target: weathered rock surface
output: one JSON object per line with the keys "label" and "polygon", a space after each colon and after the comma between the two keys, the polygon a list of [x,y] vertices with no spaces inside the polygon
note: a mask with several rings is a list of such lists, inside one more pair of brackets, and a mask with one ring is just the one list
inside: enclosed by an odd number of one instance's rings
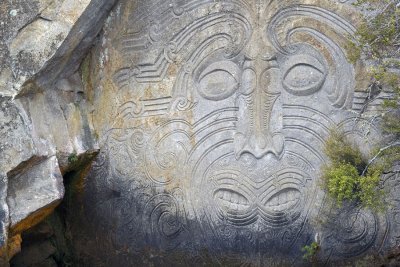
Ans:
{"label": "weathered rock surface", "polygon": [[[0,2],[0,156],[0,266],[6,265],[9,257],[17,251],[19,244],[18,237],[20,233],[38,223],[55,208],[64,196],[63,174],[90,160],[97,152],[97,145],[88,119],[89,107],[85,101],[82,74],[79,70],[82,60],[101,29],[106,18],[115,1],[103,0],[50,0],[16,1],[6,0]],[[15,240],[10,243],[6,240]]]}
{"label": "weathered rock surface", "polygon": [[387,201],[395,208],[381,214],[348,205],[338,210],[329,205],[319,185],[321,167],[328,161],[322,150],[332,128],[340,129],[366,151],[380,143],[379,129],[372,118],[381,100],[377,99],[360,118],[359,113],[365,99],[365,67],[361,61],[354,65],[347,59],[346,45],[351,40],[361,14],[347,1],[260,1],[254,0],[222,1],[195,0],[189,1],[155,1],[121,1],[109,18],[101,40],[91,52],[89,81],[93,86],[93,125],[99,136],[101,151],[89,175],[83,182],[86,186],[72,198],[74,211],[69,217],[75,250],[82,266],[134,266],[151,265],[164,266],[221,265],[278,266],[309,265],[302,258],[302,247],[316,240],[320,244],[319,258],[322,264],[339,265],[360,260],[365,256],[389,250],[397,246],[400,227],[397,218],[398,174],[383,176],[383,186],[391,191]]}
{"label": "weathered rock surface", "polygon": [[33,141],[29,134],[30,128],[29,130],[30,123],[23,116],[26,114],[21,113],[15,102],[12,101],[10,97],[0,97],[1,111],[0,130],[2,138],[0,140],[1,157],[0,162],[0,234],[0,258],[5,257],[6,252],[5,249],[7,242],[7,234],[10,221],[9,218],[9,209],[7,204],[8,186],[8,175],[11,171],[21,169],[33,159],[38,156],[38,152],[35,148]]}
{"label": "weathered rock surface", "polygon": [[33,225],[32,221],[38,221],[46,215],[54,208],[63,197],[64,193],[64,188],[61,174],[55,155],[38,163],[33,163],[33,166],[30,166],[28,171],[23,170],[19,173],[9,177],[8,186],[7,201],[10,211],[10,227],[15,232],[20,233],[28,229]]}
{"label": "weathered rock surface", "polygon": [[32,90],[41,90],[45,86],[51,86],[61,75],[67,78],[75,72],[79,66],[80,61],[87,48],[102,27],[102,22],[115,1],[95,0],[68,0],[64,1],[50,0],[36,0],[34,1],[3,1],[0,6],[4,16],[1,22],[2,37],[0,43],[2,48],[1,61],[2,68],[0,74],[1,90],[2,94],[28,93]]}
{"label": "weathered rock surface", "polygon": [[[214,265],[285,266],[306,265],[301,248],[316,240],[320,244],[319,264],[335,265],[368,261],[369,256],[395,252],[400,240],[399,173],[384,175],[382,185],[387,191],[388,210],[381,214],[349,205],[337,209],[330,205],[319,185],[321,168],[328,161],[322,150],[332,128],[340,129],[367,152],[382,142],[376,115],[384,95],[377,98],[359,115],[366,98],[365,64],[360,60],[355,64],[349,62],[346,48],[362,15],[349,1],[323,0],[262,1],[258,0],[120,0],[116,6],[114,0],[4,0],[0,5],[0,266],[7,265],[10,258],[19,251],[22,237],[22,252],[12,259],[15,266],[55,266],[64,260],[62,250],[68,250],[68,264],[75,266],[183,266]],[[63,198],[57,230],[48,225],[49,221],[36,225],[53,211]],[[93,165],[89,164],[101,149]]]}

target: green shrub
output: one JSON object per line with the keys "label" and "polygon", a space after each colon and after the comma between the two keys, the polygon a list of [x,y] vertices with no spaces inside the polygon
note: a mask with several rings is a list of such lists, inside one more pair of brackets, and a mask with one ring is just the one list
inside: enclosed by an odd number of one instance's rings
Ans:
{"label": "green shrub", "polygon": [[397,70],[400,69],[399,53],[400,35],[400,2],[397,0],[357,0],[353,4],[367,10],[374,12],[364,20],[358,28],[355,34],[355,39],[346,46],[347,50],[348,60],[354,64],[358,60],[362,58],[367,61],[373,66],[366,78],[370,78],[370,86],[364,90],[371,92],[373,88],[377,88],[381,91],[389,91],[393,93],[390,99],[386,99],[383,104],[382,121],[382,131],[393,138],[388,143],[391,145],[385,149],[385,153],[380,153],[379,157],[392,164],[400,160],[400,76]]}
{"label": "green shrub", "polygon": [[400,150],[400,110],[400,75],[396,70],[400,69],[399,53],[400,35],[400,2],[397,0],[358,0],[353,4],[373,12],[375,14],[364,20],[358,28],[355,35],[355,41],[351,41],[347,46],[348,53],[348,60],[354,64],[358,60],[362,57],[364,60],[368,60],[373,66],[370,71],[369,75],[370,85],[366,90],[371,90],[371,88],[379,88],[379,90],[391,91],[393,93],[391,98],[384,101],[383,108],[384,109],[383,116],[382,130],[387,134],[392,135],[392,141],[394,149],[386,152],[387,158],[399,158]]}
{"label": "green shrub", "polygon": [[369,58],[378,59],[385,57],[393,57],[396,53],[396,47],[400,39],[400,37],[398,33],[400,29],[399,20],[400,9],[397,0],[358,0],[355,4],[356,6],[360,6],[367,9],[377,11],[374,17],[365,20],[358,28],[356,34],[358,44],[355,46],[361,49],[363,54]]}
{"label": "green shrub", "polygon": [[327,187],[328,194],[337,201],[340,206],[344,200],[355,200],[357,197],[356,193],[359,181],[359,175],[357,169],[353,165],[346,163],[341,164],[335,164],[328,167],[327,168],[324,173],[324,178],[326,179]]}
{"label": "green shrub", "polygon": [[382,210],[383,206],[383,190],[379,188],[380,178],[383,173],[383,165],[379,162],[372,162],[364,157],[359,149],[354,145],[342,134],[332,130],[330,138],[326,141],[325,152],[330,160],[330,165],[326,166],[322,171],[322,176],[327,194],[335,201],[338,206],[342,205],[344,201],[354,202],[368,208],[378,211]]}
{"label": "green shrub", "polygon": [[301,250],[305,253],[303,255],[303,259],[307,260],[311,262],[312,262],[315,260],[318,250],[319,252],[320,247],[318,243],[317,242],[313,242],[309,245],[305,245]]}
{"label": "green shrub", "polygon": [[382,198],[383,200],[383,190],[379,188],[380,179],[382,174],[382,170],[376,167],[374,168],[370,168],[367,175],[363,176],[359,176],[358,186],[359,188],[358,193],[358,197],[364,206],[373,208],[375,210],[380,210],[384,208]]}
{"label": "green shrub", "polygon": [[357,167],[357,171],[365,168],[366,164],[363,158],[361,151],[354,146],[353,144],[348,141],[344,134],[335,130],[330,131],[330,136],[326,143],[325,148],[325,153],[333,164],[343,164],[347,163]]}

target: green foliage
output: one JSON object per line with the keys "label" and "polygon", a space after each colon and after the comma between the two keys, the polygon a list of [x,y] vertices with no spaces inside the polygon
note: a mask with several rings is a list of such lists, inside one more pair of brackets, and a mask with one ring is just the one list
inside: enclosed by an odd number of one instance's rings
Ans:
{"label": "green foliage", "polygon": [[[348,60],[354,64],[361,58],[373,66],[369,70],[369,76],[370,84],[366,90],[370,93],[369,97],[375,98],[382,91],[391,92],[390,99],[385,99],[382,105],[383,111],[381,115],[381,128],[386,140],[385,146],[378,148],[369,159],[361,160],[356,148],[353,152],[351,146],[342,140],[336,141],[337,137],[333,136],[333,141],[328,142],[326,151],[333,164],[325,169],[324,176],[330,183],[332,188],[327,187],[328,193],[340,202],[344,200],[356,200],[369,207],[376,207],[382,204],[381,191],[377,189],[381,175],[392,171],[394,165],[400,163],[400,76],[398,72],[400,68],[400,0],[357,0],[354,5],[366,10],[366,18],[356,31],[355,40],[347,45]],[[337,149],[332,142],[336,142],[343,148]],[[342,176],[343,182],[333,182]],[[358,175],[354,174],[354,169],[358,170]],[[350,190],[354,190],[350,196]]]}
{"label": "green foliage", "polygon": [[341,164],[335,164],[330,166],[326,168],[324,173],[324,177],[326,181],[328,194],[336,200],[339,205],[345,200],[354,200],[358,197],[356,193],[359,181],[359,175],[356,167],[352,165],[347,163]]}
{"label": "green foliage", "polygon": [[360,6],[371,11],[373,15],[369,15],[358,28],[355,36],[357,41],[352,41],[347,45],[348,55],[348,60],[354,64],[363,55],[365,60],[372,61],[374,66],[370,70],[371,85],[375,85],[381,88],[383,87],[393,91],[393,98],[385,101],[384,106],[391,109],[386,116],[395,118],[400,121],[400,115],[394,111],[399,109],[400,89],[400,79],[398,73],[392,71],[400,68],[400,61],[398,60],[400,52],[400,2],[397,0],[359,0],[353,5]]}
{"label": "green foliage", "polygon": [[380,162],[369,166],[369,160],[364,157],[359,149],[348,141],[344,135],[336,131],[332,131],[330,137],[327,141],[325,148],[325,154],[329,157],[331,164],[323,169],[322,177],[324,182],[325,189],[330,197],[340,206],[345,201],[354,201],[361,204],[362,206],[370,208],[377,211],[382,210],[383,206],[383,190],[379,188],[380,178],[383,172],[383,168]]}
{"label": "green foliage", "polygon": [[362,7],[370,11],[374,11],[373,16],[367,18],[358,28],[356,33],[357,41],[357,47],[361,49],[364,55],[368,58],[372,58],[380,60],[384,57],[393,57],[397,46],[400,40],[399,32],[400,28],[399,21],[400,10],[397,6],[398,2],[397,0],[358,0],[354,5]]}
{"label": "green foliage", "polygon": [[361,202],[364,206],[373,208],[375,210],[381,210],[384,208],[383,203],[383,190],[379,188],[380,179],[382,174],[382,169],[378,167],[374,167],[369,169],[368,173],[364,176],[359,176],[358,183],[359,190],[356,191],[358,192],[357,196]]}
{"label": "green foliage", "polygon": [[71,153],[68,157],[68,161],[70,164],[74,164],[78,162],[78,157],[76,153],[75,152]]}
{"label": "green foliage", "polygon": [[360,46],[353,42],[349,42],[346,46],[345,48],[347,52],[347,57],[350,62],[350,63],[355,64],[361,57],[362,50]]}
{"label": "green foliage", "polygon": [[340,164],[347,163],[357,167],[357,169],[363,169],[366,165],[364,161],[361,153],[359,149],[358,149],[352,144],[347,140],[343,133],[333,130],[330,132],[330,136],[326,143],[325,148],[325,153],[329,158],[333,164]]}
{"label": "green foliage", "polygon": [[390,169],[393,165],[396,162],[400,162],[400,150],[398,144],[396,145],[395,146],[396,142],[394,145],[390,145],[381,149],[379,156],[379,160],[381,161],[382,167],[386,170]]}
{"label": "green foliage", "polygon": [[303,259],[307,260],[311,262],[314,261],[318,251],[319,251],[320,247],[318,243],[317,242],[313,242],[309,245],[305,245],[301,250],[305,253],[303,255]]}
{"label": "green foliage", "polygon": [[400,134],[400,125],[399,120],[400,118],[395,114],[385,114],[383,117],[384,121],[382,126],[384,131],[395,135],[398,137]]}

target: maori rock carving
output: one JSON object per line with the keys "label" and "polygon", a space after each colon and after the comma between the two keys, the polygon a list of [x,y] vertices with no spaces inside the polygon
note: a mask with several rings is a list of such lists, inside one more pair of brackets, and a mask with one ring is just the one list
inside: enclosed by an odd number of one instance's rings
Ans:
{"label": "maori rock carving", "polygon": [[[127,212],[124,216],[102,219],[114,231],[113,246],[130,248],[131,252],[151,247],[160,251],[183,251],[197,259],[204,248],[213,260],[238,259],[242,263],[258,264],[268,258],[272,264],[287,264],[302,257],[300,248],[309,242],[317,231],[312,224],[323,206],[325,196],[317,187],[320,167],[326,162],[322,149],[331,127],[341,127],[361,140],[370,140],[372,133],[367,129],[354,130],[360,123],[351,111],[355,84],[355,70],[346,58],[345,44],[355,31],[340,4],[327,1],[280,1],[236,0],[215,2],[210,0],[166,1],[151,0],[144,3],[123,1],[108,26],[106,38],[110,55],[122,63],[104,67],[116,95],[108,110],[114,115],[109,123],[112,127],[102,133],[103,152],[91,174],[97,180],[95,193],[88,191],[86,210],[110,210],[114,214]],[[363,213],[348,207],[349,221],[340,221],[334,230],[328,228],[326,238],[334,238],[326,260],[354,257],[385,241],[386,224],[374,214]],[[351,226],[360,245],[344,251],[343,246],[354,241],[344,235]],[[349,226],[351,220],[364,223]],[[98,111],[95,116],[102,117],[104,111]],[[105,101],[100,93],[97,102]]]}

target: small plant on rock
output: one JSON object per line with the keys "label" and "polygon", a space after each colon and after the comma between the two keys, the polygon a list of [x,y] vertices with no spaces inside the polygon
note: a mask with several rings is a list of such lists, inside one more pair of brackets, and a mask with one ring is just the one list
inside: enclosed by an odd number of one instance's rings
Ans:
{"label": "small plant on rock", "polygon": [[78,157],[76,153],[75,152],[71,153],[68,157],[68,163],[73,164],[77,163],[78,161]]}
{"label": "small plant on rock", "polygon": [[324,182],[324,186],[329,196],[340,206],[345,201],[355,201],[363,206],[377,211],[383,209],[383,191],[379,186],[380,182],[380,178],[383,173],[383,168],[381,163],[377,162],[372,163],[364,157],[358,147],[354,145],[342,134],[336,131],[332,131],[331,135],[326,144],[325,151],[331,162],[329,166],[324,167],[322,177]]}
{"label": "small plant on rock", "polygon": [[361,60],[367,62],[370,67],[369,71],[364,79],[369,79],[369,87],[364,89],[369,93],[364,106],[360,115],[361,116],[367,105],[380,96],[381,92],[385,91],[390,93],[390,97],[385,97],[382,106],[382,112],[374,117],[381,118],[381,125],[382,133],[388,136],[389,140],[387,141],[385,146],[379,148],[375,154],[368,162],[366,169],[374,166],[377,161],[381,161],[380,168],[370,171],[371,176],[370,180],[376,180],[377,173],[383,168],[383,173],[397,172],[399,171],[393,170],[393,166],[400,163],[400,77],[399,73],[400,67],[400,0],[357,0],[352,4],[366,10],[367,15],[355,33],[355,39],[347,44],[348,52],[348,60],[354,64]]}
{"label": "small plant on rock", "polygon": [[316,256],[320,248],[319,244],[318,243],[314,241],[310,245],[306,245],[303,247],[302,248],[302,252],[304,252],[303,259],[304,259],[310,262],[314,262],[316,260]]}

